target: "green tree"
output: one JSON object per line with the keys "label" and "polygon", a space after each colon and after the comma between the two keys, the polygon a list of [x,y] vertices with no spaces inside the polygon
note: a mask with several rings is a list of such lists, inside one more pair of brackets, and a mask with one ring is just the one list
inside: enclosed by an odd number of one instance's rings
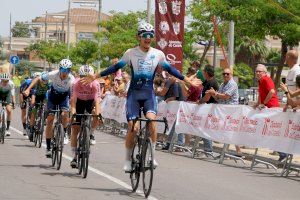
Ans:
{"label": "green tree", "polygon": [[98,42],[100,46],[99,51],[95,54],[96,58],[94,59],[100,60],[102,66],[108,66],[111,59],[116,58],[120,58],[128,48],[132,48],[138,44],[137,38],[136,37],[138,22],[146,19],[146,12],[129,12],[128,14],[120,13],[114,13],[111,19],[107,21],[104,21],[100,24],[104,31],[99,32],[95,35]]}
{"label": "green tree", "polygon": [[37,70],[37,66],[35,64],[25,60],[21,60],[19,64],[15,65],[15,69],[16,71],[19,75],[23,75],[28,71],[29,73],[33,73],[32,72]]}
{"label": "green tree", "polygon": [[74,64],[84,64],[91,63],[96,59],[94,58],[98,56],[96,54],[98,50],[98,46],[96,42],[88,40],[81,40],[72,48],[70,54],[70,58]]}
{"label": "green tree", "polygon": [[290,0],[247,0],[243,1],[221,0],[208,0],[204,2],[210,2],[210,11],[225,21],[234,20],[236,29],[235,28],[236,37],[247,36],[253,39],[258,39],[263,40],[267,35],[279,37],[282,41],[280,65],[276,73],[275,82],[278,87],[282,70],[284,65],[285,55],[289,47],[292,47],[298,44],[300,40],[300,1]]}
{"label": "green tree", "polygon": [[30,45],[28,48],[25,49],[28,51],[33,51],[37,57],[41,59],[45,59],[47,61],[49,66],[51,67],[52,64],[59,63],[60,60],[67,57],[67,46],[65,43],[50,41],[39,41],[35,43]]}
{"label": "green tree", "polygon": [[30,37],[30,32],[29,25],[28,25],[23,22],[19,22],[17,21],[13,27],[11,31],[12,31],[12,36],[15,37]]}

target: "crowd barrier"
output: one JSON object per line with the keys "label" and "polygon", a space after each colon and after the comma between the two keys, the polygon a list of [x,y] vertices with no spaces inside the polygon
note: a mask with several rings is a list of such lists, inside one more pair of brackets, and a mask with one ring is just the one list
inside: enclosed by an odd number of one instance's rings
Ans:
{"label": "crowd barrier", "polygon": [[[222,143],[241,145],[254,148],[267,148],[276,151],[285,152],[289,154],[300,154],[300,112],[284,112],[279,108],[255,110],[251,107],[243,105],[229,105],[207,104],[199,105],[186,102],[173,101],[168,103],[164,102],[159,102],[157,117],[159,118],[166,117],[168,121],[169,127],[175,126],[175,132],[178,133],[190,134]],[[114,121],[121,124],[126,124],[126,99],[111,95],[107,95],[103,100],[101,104],[102,114],[103,117]],[[162,124],[157,124],[158,131],[162,132],[164,128]]]}

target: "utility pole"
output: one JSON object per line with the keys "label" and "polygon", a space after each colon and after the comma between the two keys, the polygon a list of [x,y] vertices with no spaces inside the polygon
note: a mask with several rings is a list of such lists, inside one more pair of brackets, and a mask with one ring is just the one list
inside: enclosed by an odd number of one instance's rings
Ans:
{"label": "utility pole", "polygon": [[[44,39],[46,43],[47,40],[47,11],[46,9],[45,20],[45,28]],[[44,60],[44,71],[46,71],[46,60]]]}
{"label": "utility pole", "polygon": [[150,23],[151,21],[151,0],[147,0],[147,22]]}
{"label": "utility pole", "polygon": [[100,26],[101,19],[102,5],[102,0],[99,0],[99,10],[98,23],[99,21],[98,28],[99,33],[101,30],[101,24]]}
{"label": "utility pole", "polygon": [[70,11],[71,7],[71,0],[68,0],[68,20],[67,24],[68,22],[68,26],[67,30],[68,28],[67,33],[68,31],[67,36],[67,44],[68,56],[69,58],[70,43],[70,19],[71,21],[70,17],[71,18],[70,14],[71,10]]}
{"label": "utility pole", "polygon": [[11,54],[12,46],[12,17],[10,12],[10,36],[9,49],[9,50]]}
{"label": "utility pole", "polygon": [[234,22],[232,21],[230,21],[229,34],[229,50],[228,48],[229,56],[229,64],[230,68],[232,68],[234,64]]}

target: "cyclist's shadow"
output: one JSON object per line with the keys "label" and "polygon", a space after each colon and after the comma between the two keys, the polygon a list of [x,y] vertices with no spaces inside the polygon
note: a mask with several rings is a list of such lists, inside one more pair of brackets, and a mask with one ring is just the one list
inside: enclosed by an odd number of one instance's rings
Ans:
{"label": "cyclist's shadow", "polygon": [[121,188],[108,189],[102,188],[98,188],[82,187],[77,187],[76,189],[88,190],[92,190],[102,192],[116,193],[116,192],[120,194],[121,195],[131,197],[135,199],[145,199],[145,197],[140,195],[136,193],[134,193],[130,190]]}

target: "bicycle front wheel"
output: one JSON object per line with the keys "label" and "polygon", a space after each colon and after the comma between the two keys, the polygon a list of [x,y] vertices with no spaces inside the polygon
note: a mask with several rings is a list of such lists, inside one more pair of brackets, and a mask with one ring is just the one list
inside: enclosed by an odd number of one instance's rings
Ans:
{"label": "bicycle front wheel", "polygon": [[44,125],[45,121],[44,117],[45,117],[44,113],[44,109],[40,109],[39,115],[39,119],[38,128],[39,133],[37,134],[38,136],[37,141],[38,139],[38,148],[41,148],[43,136],[44,130]]}
{"label": "bicycle front wheel", "polygon": [[[56,136],[54,135],[54,138],[52,139],[51,144],[52,148],[51,149],[51,155],[52,163],[52,167],[54,167],[56,163],[57,152],[56,149],[57,149],[56,138],[55,140]],[[54,130],[54,134],[57,134],[56,133],[55,129],[57,128],[55,126]]]}
{"label": "bicycle front wheel", "polygon": [[84,140],[82,159],[83,174],[83,178],[86,178],[88,173],[89,158],[90,150],[90,129],[87,127],[85,127],[84,134],[83,133]]}
{"label": "bicycle front wheel", "polygon": [[154,158],[152,145],[150,140],[149,138],[145,140],[144,143],[142,151],[142,163],[143,181],[143,188],[146,199],[150,194],[152,186],[153,178],[153,172],[154,168],[153,161]]}
{"label": "bicycle front wheel", "polygon": [[140,174],[140,168],[141,164],[140,159],[140,150],[139,145],[137,142],[134,147],[131,155],[132,167],[132,173],[131,171],[130,176],[131,182],[132,190],[134,193],[137,189],[139,184]]}
{"label": "bicycle front wheel", "polygon": [[59,170],[61,166],[62,156],[64,144],[64,130],[62,124],[59,124],[58,127],[57,132],[58,130],[57,135],[57,170]]}
{"label": "bicycle front wheel", "polygon": [[2,112],[1,121],[0,139],[2,144],[4,144],[5,132],[6,128],[5,123],[6,119],[5,118],[5,114],[6,113]]}

